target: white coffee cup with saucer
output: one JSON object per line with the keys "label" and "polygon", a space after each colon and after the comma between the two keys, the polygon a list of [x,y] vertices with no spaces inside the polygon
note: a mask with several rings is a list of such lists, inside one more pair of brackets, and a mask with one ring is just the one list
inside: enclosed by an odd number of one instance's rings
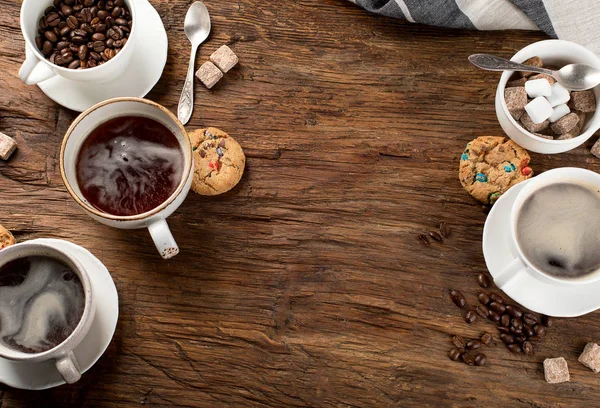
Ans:
{"label": "white coffee cup with saucer", "polygon": [[[144,97],[160,79],[166,63],[168,50],[168,39],[160,16],[147,0],[127,0],[132,15],[133,27],[128,41],[119,54],[102,66],[80,70],[76,70],[59,67],[44,59],[42,54],[36,49],[35,40],[37,23],[47,3],[37,3],[32,0],[24,0],[21,15],[22,32],[26,40],[26,60],[19,74],[22,80],[28,84],[37,84],[48,97],[57,103],[72,110],[82,112],[97,103],[110,98],[127,96]],[[37,7],[26,7],[31,4]]]}
{"label": "white coffee cup with saucer", "polygon": [[[103,264],[87,250],[70,242],[56,239],[36,239],[27,242],[27,244],[39,244],[52,247],[78,260],[81,265],[87,270],[91,285],[92,293],[96,301],[96,310],[86,335],[72,351],[79,364],[80,373],[84,373],[92,367],[102,355],[110,343],[116,328],[119,313],[117,291],[109,272]],[[52,360],[34,363],[13,361],[0,357],[0,382],[14,388],[33,390],[40,390],[58,386],[66,383],[56,368]]]}
{"label": "white coffee cup with saucer", "polygon": [[525,257],[515,238],[514,228],[520,207],[530,194],[542,186],[559,182],[580,182],[600,188],[600,175],[585,169],[573,168],[559,168],[544,173],[511,188],[495,203],[485,223],[483,235],[483,252],[487,267],[497,286],[515,301],[531,310],[551,316],[564,317],[580,316],[600,308],[600,297],[596,296],[600,288],[600,275],[597,271],[577,280],[558,279],[539,270]]}

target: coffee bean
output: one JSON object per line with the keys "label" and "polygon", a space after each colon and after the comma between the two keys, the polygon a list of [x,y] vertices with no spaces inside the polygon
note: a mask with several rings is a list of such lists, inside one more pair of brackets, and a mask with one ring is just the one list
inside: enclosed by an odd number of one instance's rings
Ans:
{"label": "coffee bean", "polygon": [[73,11],[75,12],[79,12],[83,9],[83,5],[79,4],[77,4],[73,6]]}
{"label": "coffee bean", "polygon": [[123,40],[116,40],[118,41],[114,41],[113,44],[114,48],[122,48],[124,45]]}
{"label": "coffee bean", "polygon": [[461,357],[464,362],[469,365],[474,365],[475,361],[475,356],[472,354],[474,353],[464,353]]}
{"label": "coffee bean", "polygon": [[522,317],[523,322],[531,326],[532,326],[538,323],[539,321],[539,319],[534,315],[530,313],[524,313]]}
{"label": "coffee bean", "polygon": [[68,66],[69,69],[74,69],[79,68],[80,64],[80,60],[73,60]]}
{"label": "coffee bean", "polygon": [[464,349],[466,346],[466,341],[460,336],[456,335],[452,337],[452,341],[456,348],[459,349]]}
{"label": "coffee bean", "polygon": [[106,6],[105,1],[102,0],[97,3],[97,7],[102,10],[105,9]]}
{"label": "coffee bean", "polygon": [[90,7],[94,5],[94,0],[83,0],[83,2],[82,2],[85,7]]}
{"label": "coffee bean", "polygon": [[490,309],[500,314],[502,314],[505,312],[506,308],[506,307],[504,304],[496,302],[497,301],[492,301],[489,305]]}
{"label": "coffee bean", "polygon": [[490,310],[488,317],[488,319],[494,322],[496,322],[500,321],[501,317],[500,314],[499,314],[492,310]]}
{"label": "coffee bean", "polygon": [[57,65],[64,65],[64,60],[63,62],[62,56],[59,55],[55,57],[54,62]]}
{"label": "coffee bean", "polygon": [[470,350],[472,350],[480,348],[482,346],[482,342],[478,340],[471,340],[466,343],[466,348]]}
{"label": "coffee bean", "polygon": [[512,305],[506,305],[506,311],[511,317],[515,318],[519,318],[521,317],[523,313],[521,309],[516,306]]}
{"label": "coffee bean", "polygon": [[93,43],[93,48],[95,52],[100,53],[104,51],[105,49],[106,48],[104,43],[100,41],[97,41]]}
{"label": "coffee bean", "polygon": [[101,23],[96,25],[95,30],[96,33],[102,33],[106,32],[107,28],[105,24],[104,24]]}
{"label": "coffee bean", "polygon": [[43,41],[41,37],[36,37],[36,40],[35,40],[37,48],[41,50],[42,50],[44,41]]}
{"label": "coffee bean", "polygon": [[75,36],[71,38],[71,41],[75,44],[79,45],[85,43],[85,39],[83,37],[77,36]]}
{"label": "coffee bean", "polygon": [[76,0],[65,0],[64,2],[68,5],[72,6],[73,5],[75,4]]}
{"label": "coffee bean", "polygon": [[125,4],[124,0],[115,0],[114,3],[117,6],[121,7]]}
{"label": "coffee bean", "polygon": [[543,325],[539,324],[537,324],[533,326],[533,331],[534,331],[536,336],[541,337],[543,337],[544,336],[546,331]]}
{"label": "coffee bean", "polygon": [[476,312],[473,310],[469,310],[465,316],[465,320],[468,324],[472,324],[476,320],[477,316]]}
{"label": "coffee bean", "polygon": [[498,326],[497,329],[502,333],[509,333],[510,331],[511,330],[507,327],[503,326]]}
{"label": "coffee bean", "polygon": [[488,305],[490,301],[490,297],[487,294],[483,293],[479,293],[478,298],[479,302],[484,305]]}
{"label": "coffee bean", "polygon": [[491,300],[497,303],[504,303],[504,301],[502,297],[496,294],[491,294],[490,297]]}
{"label": "coffee bean", "polygon": [[53,64],[55,63],[55,59],[57,55],[58,54],[54,53],[50,56],[49,61]]}
{"label": "coffee bean", "polygon": [[47,57],[51,55],[53,49],[53,45],[50,41],[46,41],[43,43],[42,52],[46,57]]}
{"label": "coffee bean", "polygon": [[114,40],[111,38],[109,38],[105,43],[108,48],[114,48]]}
{"label": "coffee bean", "polygon": [[119,26],[119,27],[123,33],[124,36],[129,34],[130,32],[130,28],[127,26]]}
{"label": "coffee bean", "polygon": [[515,342],[514,336],[510,334],[505,333],[501,333],[500,335],[500,339],[507,345],[512,344]]}
{"label": "coffee bean", "polygon": [[510,328],[509,327],[511,333],[516,334],[518,335],[523,333],[522,328],[515,327],[511,325]]}
{"label": "coffee bean", "polygon": [[47,13],[46,19],[48,26],[53,27],[57,27],[61,20],[60,17],[57,13],[53,12],[48,14]]}
{"label": "coffee bean", "polygon": [[60,35],[64,37],[65,36],[67,36],[70,32],[71,30],[67,25],[60,30]]}
{"label": "coffee bean", "polygon": [[511,344],[507,346],[508,350],[511,352],[516,354],[521,352],[521,347],[520,345],[515,343],[516,344]]}
{"label": "coffee bean", "polygon": [[449,357],[452,361],[456,361],[460,359],[462,355],[462,353],[458,350],[455,347],[448,352]]}
{"label": "coffee bean", "polygon": [[[125,26],[127,25],[127,21],[126,20],[122,18],[119,18],[115,20],[115,24],[119,26]],[[448,235],[444,232],[448,230],[442,228],[443,225],[446,229],[447,227],[446,225],[443,221],[440,225],[440,233],[445,239]]]}
{"label": "coffee bean", "polygon": [[95,27],[100,24],[100,19],[96,17],[95,17],[91,20],[90,24],[93,28],[97,28]]}
{"label": "coffee bean", "polygon": [[489,311],[487,307],[482,305],[478,305],[476,309],[477,314],[483,318],[487,318],[489,314]]}
{"label": "coffee bean", "polygon": [[81,25],[81,29],[86,32],[87,35],[92,34],[95,32],[94,28],[92,28],[90,24],[86,23],[84,23]]}
{"label": "coffee bean", "polygon": [[85,8],[81,10],[81,15],[83,19],[86,23],[90,23],[92,20],[93,19],[91,11],[89,8]]}
{"label": "coffee bean", "polygon": [[114,2],[111,0],[107,0],[106,3],[106,9],[108,10],[112,10],[114,6]]}
{"label": "coffee bean", "polygon": [[520,330],[524,329],[523,328],[523,323],[520,319],[516,318],[512,318],[514,319],[511,319],[511,326],[516,328]]}
{"label": "coffee bean", "polygon": [[[438,232],[434,231],[429,231],[429,236],[433,239],[438,242],[443,242],[443,238]],[[120,35],[116,32],[116,28],[112,28],[107,31],[108,35],[115,40],[121,39],[121,35]]]}
{"label": "coffee bean", "polygon": [[38,23],[38,27],[41,29],[46,29],[48,26],[48,24],[46,16],[42,16],[39,21]]}
{"label": "coffee bean", "polygon": [[64,55],[62,56],[62,60],[64,64],[69,64],[74,60],[72,54],[70,53],[66,55]]}
{"label": "coffee bean", "polygon": [[61,6],[61,10],[62,14],[66,17],[70,16],[73,12],[73,10],[70,6],[65,4]]}
{"label": "coffee bean", "polygon": [[491,334],[487,333],[483,334],[480,339],[482,343],[482,344],[486,345],[490,344],[493,340],[493,336]]}
{"label": "coffee bean", "polygon": [[426,235],[422,234],[421,233],[418,237],[419,242],[423,245],[427,246],[431,245],[430,244],[429,238]]}
{"label": "coffee bean", "polygon": [[70,44],[69,46],[69,50],[70,50],[72,54],[78,54],[79,52],[79,46],[74,44]]}
{"label": "coffee bean", "polygon": [[66,21],[67,24],[70,29],[75,29],[79,27],[79,23],[76,17],[73,16],[69,16]]}
{"label": "coffee bean", "polygon": [[100,33],[94,33],[92,36],[92,40],[95,41],[103,41],[107,38],[106,37],[104,34]]}
{"label": "coffee bean", "polygon": [[480,273],[478,276],[477,280],[480,287],[484,288],[488,288],[490,285],[490,281],[486,274],[484,273]]}
{"label": "coffee bean", "polygon": [[106,11],[101,9],[101,10],[98,11],[97,17],[102,21],[104,21],[109,15],[110,14]]}
{"label": "coffee bean", "polygon": [[532,344],[528,341],[524,341],[522,345],[521,346],[523,353],[527,355],[532,355],[534,352],[534,348]]}
{"label": "coffee bean", "polygon": [[507,314],[503,314],[501,317],[501,318],[500,322],[502,326],[507,327],[510,325],[510,316]]}
{"label": "coffee bean", "polygon": [[53,5],[55,8],[59,8],[61,4],[61,0],[53,0]]}
{"label": "coffee bean", "polygon": [[526,324],[524,324],[523,327],[523,333],[528,337],[534,336],[535,334],[535,333],[532,327]]}
{"label": "coffee bean", "polygon": [[477,366],[481,366],[485,365],[486,361],[486,355],[482,353],[478,353],[474,360],[474,364]]}
{"label": "coffee bean", "polygon": [[466,299],[460,291],[456,290],[452,289],[454,290],[450,290],[449,294],[452,301],[455,305],[461,308],[465,308],[467,305]]}
{"label": "coffee bean", "polygon": [[87,58],[88,53],[88,49],[87,45],[83,44],[79,47],[78,52],[78,58],[81,60],[86,60]]}
{"label": "coffee bean", "polygon": [[[103,58],[97,52],[91,51],[93,52],[89,52],[89,56],[94,60],[96,61],[96,62],[101,60]],[[89,50],[89,45],[88,48]]]}
{"label": "coffee bean", "polygon": [[553,324],[553,320],[551,317],[544,315],[542,315],[541,321],[544,326],[547,327],[551,327]]}
{"label": "coffee bean", "polygon": [[97,65],[97,61],[93,59],[88,59],[87,61],[87,65],[89,68],[96,67]]}
{"label": "coffee bean", "polygon": [[114,19],[119,18],[121,15],[122,10],[121,7],[117,6],[112,10],[111,15]]}

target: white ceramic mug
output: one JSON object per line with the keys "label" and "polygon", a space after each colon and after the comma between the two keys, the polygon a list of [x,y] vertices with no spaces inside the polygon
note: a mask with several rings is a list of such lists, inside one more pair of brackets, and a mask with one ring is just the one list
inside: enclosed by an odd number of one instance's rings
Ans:
{"label": "white ceramic mug", "polygon": [[[519,122],[515,120],[509,112],[504,99],[504,90],[509,79],[513,75],[512,71],[504,71],[498,84],[495,100],[496,113],[500,124],[506,134],[519,145],[534,152],[548,154],[561,153],[578,147],[590,138],[600,127],[600,87],[593,88],[596,95],[597,111],[585,122],[582,134],[571,139],[561,140],[550,140],[539,137],[529,132],[521,126]],[[532,57],[537,56],[541,58],[545,65],[549,65],[561,67],[570,63],[584,63],[600,69],[600,58],[583,46],[568,41],[558,40],[544,40],[525,47],[512,57],[511,61],[521,63]]]}
{"label": "white ceramic mug", "polygon": [[135,42],[137,38],[135,4],[130,0],[124,0],[129,9],[132,19],[131,31],[126,43],[115,57],[103,64],[96,67],[83,69],[71,69],[51,63],[36,46],[35,39],[38,34],[38,21],[44,14],[45,9],[53,3],[51,1],[29,0],[23,0],[20,15],[20,23],[22,32],[26,45],[26,58],[19,71],[19,77],[26,85],[33,85],[59,75],[70,80],[82,82],[93,82],[100,83],[108,81],[122,74],[127,67],[136,46]]}
{"label": "white ceramic mug", "polygon": [[547,282],[572,285],[589,283],[600,279],[600,269],[594,272],[577,279],[562,279],[545,273],[533,265],[527,258],[521,248],[517,239],[517,227],[519,215],[523,205],[529,197],[541,188],[554,184],[561,183],[569,183],[582,185],[595,186],[600,192],[600,174],[585,169],[564,167],[547,171],[537,176],[529,181],[518,194],[511,210],[510,221],[510,245],[513,259],[499,274],[494,277],[494,282],[499,288],[503,288],[512,280],[520,274],[526,273],[530,273]]}
{"label": "white ceramic mug", "polygon": [[67,383],[73,383],[81,379],[81,370],[73,351],[82,341],[90,329],[95,315],[96,305],[92,293],[91,283],[87,270],[75,257],[51,245],[31,242],[24,242],[0,250],[0,267],[14,260],[30,256],[46,256],[57,260],[68,266],[79,278],[83,288],[85,299],[83,314],[78,324],[71,334],[61,343],[49,350],[39,353],[26,353],[9,348],[0,342],[0,357],[18,362],[29,363],[37,363],[55,359],[56,368]]}
{"label": "white ceramic mug", "polygon": [[[156,247],[163,258],[168,259],[176,255],[179,249],[170,231],[166,220],[184,201],[190,189],[193,177],[193,158],[190,140],[181,122],[168,110],[162,106],[147,99],[128,97],[110,99],[99,103],[80,114],[71,125],[67,131],[63,141],[60,156],[60,168],[63,181],[69,193],[82,208],[93,218],[106,225],[122,229],[131,229],[148,228]],[[99,210],[88,202],[82,194],[78,185],[76,174],[76,163],[79,150],[83,142],[91,132],[102,123],[114,118],[127,115],[148,117],[162,123],[174,134],[178,141],[183,155],[184,166],[181,180],[173,193],[167,200],[157,207],[145,213],[129,216],[119,216],[106,213]]]}

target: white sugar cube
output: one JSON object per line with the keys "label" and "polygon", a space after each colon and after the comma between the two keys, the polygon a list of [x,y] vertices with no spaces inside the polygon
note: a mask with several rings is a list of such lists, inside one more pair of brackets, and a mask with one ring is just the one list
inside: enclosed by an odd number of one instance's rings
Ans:
{"label": "white sugar cube", "polygon": [[546,120],[552,115],[553,111],[552,107],[545,97],[541,96],[537,97],[525,106],[525,109],[534,124],[539,124]]}
{"label": "white sugar cube", "polygon": [[525,89],[530,98],[536,98],[542,96],[550,96],[552,91],[551,90],[551,85],[546,79],[542,78],[543,79],[530,80],[525,83]]}
{"label": "white sugar cube", "polygon": [[551,95],[547,97],[548,100],[553,107],[558,105],[565,104],[570,100],[570,94],[568,90],[558,83],[554,83],[551,87]]}
{"label": "white sugar cube", "polygon": [[549,118],[550,122],[554,123],[564,116],[570,113],[570,108],[565,104],[562,104],[555,106],[552,113]]}

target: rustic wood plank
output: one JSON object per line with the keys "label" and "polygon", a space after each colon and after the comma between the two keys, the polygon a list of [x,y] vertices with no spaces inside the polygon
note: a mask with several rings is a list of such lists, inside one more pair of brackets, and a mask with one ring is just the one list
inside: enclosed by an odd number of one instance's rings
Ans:
{"label": "rustic wood plank", "polygon": [[[116,335],[104,357],[77,384],[39,393],[0,388],[1,408],[47,405],[121,407],[136,405],[189,407],[236,406],[512,406],[595,406],[600,395],[595,375],[575,361],[579,352],[600,326],[598,312],[578,319],[560,319],[534,357],[512,356],[500,344],[486,348],[490,364],[475,368],[449,361],[450,334],[477,335],[494,327],[482,321],[468,327],[445,293],[449,287],[460,289],[475,302],[477,274],[485,269],[480,243],[485,213],[461,188],[457,178],[458,157],[467,141],[481,134],[502,134],[492,106],[498,74],[476,71],[465,59],[472,52],[493,52],[506,57],[544,35],[531,32],[465,32],[410,25],[370,15],[344,0],[270,2],[214,0],[206,3],[213,18],[213,33],[200,50],[200,62],[222,44],[230,44],[242,61],[211,91],[196,85],[196,109],[188,129],[210,125],[224,129],[238,139],[248,154],[248,167],[240,185],[224,196],[207,198],[191,195],[169,222],[183,252],[170,262],[161,262],[146,231],[124,232],[99,225],[82,213],[63,188],[57,165],[60,140],[75,114],[52,103],[38,88],[22,85],[17,76],[24,45],[18,26],[20,1],[0,0],[0,131],[15,136],[21,148],[8,163],[0,163],[0,220],[20,241],[40,237],[64,238],[87,247],[110,268],[120,294],[121,315]],[[175,111],[187,65],[188,49],[181,22],[190,2],[152,0],[168,30],[170,49],[165,75],[148,97]],[[570,165],[600,170],[598,161],[583,147],[559,156],[532,155],[535,171]],[[562,355],[569,363],[573,382],[549,387],[543,380],[542,359]],[[451,224],[454,235],[443,244],[420,247],[416,235],[436,227],[441,220]]]}

